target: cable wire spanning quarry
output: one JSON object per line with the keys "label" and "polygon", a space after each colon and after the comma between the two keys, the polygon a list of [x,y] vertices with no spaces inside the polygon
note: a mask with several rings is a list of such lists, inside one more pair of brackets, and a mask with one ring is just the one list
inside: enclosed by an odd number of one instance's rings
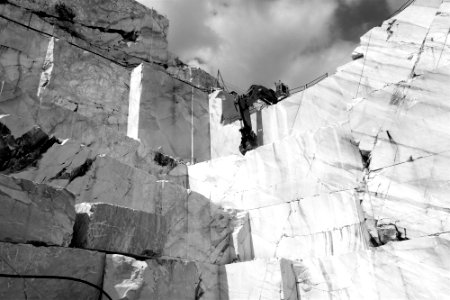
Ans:
{"label": "cable wire spanning quarry", "polygon": [[[73,41],[73,35],[70,41],[63,38],[57,36],[53,33],[48,33],[17,21],[6,16],[0,14],[0,18],[2,18],[7,21],[26,28],[30,30],[34,31],[47,37],[65,40],[69,44],[77,48],[95,55],[125,68],[135,67],[139,64],[129,64],[124,62],[120,62],[116,60],[101,53],[93,51],[92,50],[81,46],[77,44]],[[179,77],[173,75],[164,70],[160,70],[167,74],[173,78],[183,82],[184,83],[191,86],[204,92],[209,92],[209,90],[201,87],[200,86],[196,86],[189,82]],[[164,67],[165,63],[155,61],[136,56],[131,54],[127,54],[128,57],[136,59],[147,63]],[[91,44],[89,44],[93,47],[101,51],[103,50]]]}
{"label": "cable wire spanning quarry", "polygon": [[411,5],[411,4],[415,2],[417,0],[408,0],[394,12],[390,15],[388,19],[389,19],[395,16]]}
{"label": "cable wire spanning quarry", "polygon": [[[110,300],[114,300],[112,298],[103,288],[96,285],[90,282],[86,281],[82,279],[66,276],[50,275],[25,275],[21,274],[5,259],[1,256],[0,255],[0,260],[4,262],[15,274],[10,274],[0,273],[0,278],[10,278],[33,279],[50,279],[67,280],[79,282],[90,286],[93,287],[98,290]],[[32,285],[30,285],[30,287],[42,296],[42,294]]]}
{"label": "cable wire spanning quarry", "polygon": [[10,274],[6,274],[0,273],[0,277],[7,278],[11,278],[32,279],[52,279],[67,280],[79,282],[90,286],[93,287],[98,290],[110,300],[113,300],[111,296],[102,288],[94,284],[89,282],[82,279],[71,277],[65,276],[43,275],[32,275]]}
{"label": "cable wire spanning quarry", "polygon": [[[329,74],[327,73],[325,73],[323,74],[309,82],[301,86],[300,86],[290,89],[291,93],[292,94],[294,94],[302,91],[318,83],[329,76]],[[293,91],[295,91],[295,92],[291,92]],[[297,90],[299,91],[296,91]]]}

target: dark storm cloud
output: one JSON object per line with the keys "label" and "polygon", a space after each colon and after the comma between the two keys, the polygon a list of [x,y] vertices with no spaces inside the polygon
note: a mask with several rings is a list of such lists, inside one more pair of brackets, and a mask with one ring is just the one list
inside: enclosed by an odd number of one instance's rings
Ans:
{"label": "dark storm cloud", "polygon": [[154,6],[160,13],[167,15],[170,21],[169,36],[169,49],[186,62],[203,68],[214,75],[219,68],[226,82],[245,90],[252,82],[272,86],[274,81],[280,79],[293,86],[304,83],[325,72],[332,72],[338,66],[350,60],[351,51],[357,46],[360,36],[372,27],[377,25],[406,0],[188,0],[137,0],[150,7]]}
{"label": "dark storm cloud", "polygon": [[361,35],[368,31],[371,28],[380,25],[382,20],[388,18],[391,13],[389,3],[385,0],[365,0],[355,1],[337,0],[338,4],[331,23],[330,30],[334,37],[347,41],[357,41]]}
{"label": "dark storm cloud", "polygon": [[[172,49],[183,49],[182,51],[191,55],[195,56],[194,52],[203,47],[215,49],[219,46],[220,40],[216,33],[206,24],[207,17],[213,13],[208,4],[208,1],[198,0],[181,1],[167,0],[160,1],[146,0],[139,1],[149,7],[155,7],[161,13],[168,13],[170,25],[169,30],[169,44]],[[164,8],[164,11],[159,10],[160,6]]]}

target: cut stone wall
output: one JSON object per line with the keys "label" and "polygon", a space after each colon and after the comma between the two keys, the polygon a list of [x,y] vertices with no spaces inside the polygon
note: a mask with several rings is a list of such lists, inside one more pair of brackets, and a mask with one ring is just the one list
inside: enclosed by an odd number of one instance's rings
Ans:
{"label": "cut stone wall", "polygon": [[[141,91],[139,103],[138,128],[137,138],[148,148],[159,149],[166,154],[181,158],[187,161],[204,161],[210,159],[210,138],[208,97],[206,93],[188,84],[173,78],[160,70],[147,64],[138,67],[141,71]],[[131,126],[136,127],[135,121],[130,121]]]}

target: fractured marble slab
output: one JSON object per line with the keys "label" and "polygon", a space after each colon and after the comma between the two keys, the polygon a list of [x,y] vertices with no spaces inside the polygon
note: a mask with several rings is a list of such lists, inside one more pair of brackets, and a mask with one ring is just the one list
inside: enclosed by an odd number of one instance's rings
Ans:
{"label": "fractured marble slab", "polygon": [[400,164],[371,173],[368,179],[368,189],[362,204],[366,213],[376,220],[385,219],[398,226],[402,237],[414,238],[426,235],[450,231],[450,217],[449,204],[447,195],[450,191],[449,179],[450,173],[447,167],[450,159],[448,154],[435,155]]}
{"label": "fractured marble slab", "polygon": [[249,211],[251,234],[255,257],[260,258],[279,258],[296,259],[313,256],[324,256],[341,254],[368,249],[368,238],[364,224],[364,218],[358,199],[353,191],[345,191],[304,198],[298,201],[256,209]]}
{"label": "fractured marble slab", "polygon": [[91,203],[100,202],[129,208],[145,212],[164,216],[167,227],[167,232],[164,236],[165,241],[162,252],[164,256],[186,259],[194,259],[207,262],[222,264],[229,262],[236,258],[231,246],[232,239],[234,212],[229,212],[211,204],[209,199],[197,193],[187,191],[184,187],[167,180],[161,180],[142,170],[131,167],[107,156],[97,155],[88,147],[69,141],[62,144],[56,144],[51,147],[36,164],[36,167],[31,167],[13,175],[15,176],[58,187],[64,187],[75,195],[77,203]]}
{"label": "fractured marble slab", "polygon": [[77,218],[74,227],[74,233],[72,244],[75,247],[135,255],[144,255],[154,257],[161,256],[167,234],[167,226],[163,216],[122,207],[103,203],[81,203],[76,205]]}
{"label": "fractured marble slab", "polygon": [[450,291],[449,285],[450,279],[450,261],[447,254],[450,249],[450,244],[448,240],[434,237],[427,237],[408,241],[393,243],[368,251],[363,251],[320,259],[307,259],[294,263],[294,269],[297,275],[298,287],[301,299],[439,299],[446,298]]}
{"label": "fractured marble slab", "polygon": [[68,246],[71,241],[75,219],[75,196],[63,188],[55,188],[45,184],[37,184],[25,179],[18,179],[3,175],[0,175],[0,200],[1,204],[0,215],[0,240],[10,242],[21,243],[32,242],[42,244],[64,246]]}
{"label": "fractured marble slab", "polygon": [[65,41],[52,38],[49,43],[37,93],[40,103],[53,103],[75,112],[90,119],[95,119],[97,123],[112,127],[117,131],[126,135],[130,73],[126,68],[97,55],[75,47]]}
{"label": "fractured marble slab", "polygon": [[351,138],[346,132],[336,128],[323,128],[314,133],[304,134],[293,134],[273,144],[265,145],[247,153],[245,157],[239,156],[228,156],[189,166],[189,180],[191,189],[210,198],[212,203],[226,207],[242,209],[253,209],[288,202],[318,194],[325,194],[353,188],[358,185],[362,174],[362,163],[360,154],[357,147],[351,142]]}

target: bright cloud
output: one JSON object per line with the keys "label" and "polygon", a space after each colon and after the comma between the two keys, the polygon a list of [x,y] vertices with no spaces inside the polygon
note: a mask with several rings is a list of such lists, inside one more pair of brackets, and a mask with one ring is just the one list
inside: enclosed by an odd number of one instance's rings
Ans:
{"label": "bright cloud", "polygon": [[169,39],[169,49],[187,63],[202,67],[214,75],[219,68],[226,82],[232,84],[235,90],[237,85],[241,90],[246,89],[251,83],[257,83],[272,87],[273,82],[280,79],[291,86],[297,86],[308,81],[325,72],[333,72],[336,67],[350,60],[351,51],[357,46],[359,36],[372,27],[377,25],[406,0],[188,0],[138,0],[143,4],[154,8],[170,19]]}

